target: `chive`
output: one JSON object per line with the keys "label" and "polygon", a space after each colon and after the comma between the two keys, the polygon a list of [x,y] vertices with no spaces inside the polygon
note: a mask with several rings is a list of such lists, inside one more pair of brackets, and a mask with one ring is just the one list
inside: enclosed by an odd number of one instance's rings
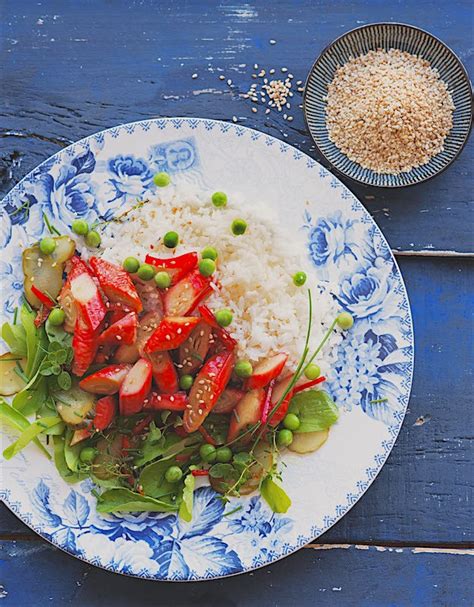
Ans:
{"label": "chive", "polygon": [[18,306],[16,306],[14,310],[13,320],[13,324],[15,325],[17,324],[18,312]]}
{"label": "chive", "polygon": [[243,509],[242,505],[238,506],[229,512],[223,515],[225,517],[229,516]]}
{"label": "chive", "polygon": [[379,398],[381,399],[377,399],[369,401],[371,403],[369,404],[374,404],[386,402],[388,401],[388,398]]}

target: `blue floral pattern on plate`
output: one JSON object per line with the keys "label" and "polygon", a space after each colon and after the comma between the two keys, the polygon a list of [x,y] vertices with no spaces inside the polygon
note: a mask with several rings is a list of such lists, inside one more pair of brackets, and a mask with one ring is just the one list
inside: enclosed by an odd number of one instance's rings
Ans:
{"label": "blue floral pattern on plate", "polygon": [[[164,119],[133,123],[98,133],[59,152],[23,179],[5,198],[0,207],[1,220],[0,243],[3,253],[0,269],[3,319],[10,319],[22,293],[21,249],[44,233],[43,213],[47,214],[58,229],[65,231],[77,216],[92,222],[106,220],[156,188],[151,178],[156,171],[170,171],[174,181],[192,182],[206,189],[246,190],[243,195],[253,196],[260,191],[260,173],[269,174],[269,200],[276,201],[281,217],[299,235],[319,281],[326,284],[338,306],[355,316],[354,329],[327,354],[329,365],[327,388],[344,412],[324,448],[309,457],[312,465],[301,467],[301,459],[289,456],[285,482],[294,503],[286,515],[274,515],[260,497],[252,496],[225,505],[209,486],[197,489],[192,523],[186,523],[169,514],[97,515],[89,480],[70,488],[59,478],[54,468],[29,448],[4,465],[1,498],[28,525],[58,547],[93,564],[121,573],[161,580],[198,580],[237,574],[272,562],[298,549],[328,529],[358,500],[378,473],[390,451],[403,421],[410,391],[413,363],[413,335],[408,301],[401,276],[386,241],[364,208],[336,178],[307,156],[284,143],[252,130],[216,121],[195,119]],[[340,455],[357,432],[364,434],[363,447],[354,448],[350,463]],[[299,199],[291,189],[293,179],[299,187]],[[319,466],[317,479],[310,475],[313,466]],[[223,152],[215,157],[216,145]],[[140,156],[129,152],[140,148]]]}

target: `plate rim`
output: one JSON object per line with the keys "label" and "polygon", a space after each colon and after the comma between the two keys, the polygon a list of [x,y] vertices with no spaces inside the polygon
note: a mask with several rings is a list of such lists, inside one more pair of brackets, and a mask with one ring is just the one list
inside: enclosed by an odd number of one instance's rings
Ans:
{"label": "plate rim", "polygon": [[[303,95],[303,114],[306,128],[315,146],[317,151],[328,165],[339,175],[352,181],[356,184],[377,188],[383,190],[390,190],[407,187],[415,186],[428,181],[438,176],[448,169],[461,154],[468,142],[472,131],[474,119],[474,93],[473,86],[468,71],[461,60],[451,47],[435,35],[424,29],[414,25],[397,21],[389,22],[384,21],[382,22],[374,22],[362,25],[351,29],[338,36],[323,48],[313,63],[309,71],[305,81]],[[375,26],[395,26],[404,27],[424,34],[431,38],[442,46],[447,51],[452,55],[460,67],[466,80],[469,85],[471,93],[470,98],[470,116],[469,127],[464,140],[458,150],[446,165],[441,169],[431,175],[418,180],[407,183],[380,185],[375,184],[370,181],[351,176],[346,173],[337,167],[327,158],[326,154],[322,151],[312,133],[308,120],[307,100],[309,80],[318,66],[324,55],[338,43],[356,32],[374,27]]]}
{"label": "plate rim", "polygon": [[[320,533],[314,536],[310,528],[310,537],[300,545],[293,544],[288,552],[257,565],[243,566],[241,570],[221,575],[212,575],[208,577],[174,579],[155,575],[130,573],[117,570],[97,562],[92,562],[78,553],[70,551],[67,547],[47,538],[17,511],[13,500],[9,501],[10,490],[5,486],[0,489],[0,498],[10,511],[43,540],[66,553],[88,564],[112,573],[134,578],[150,580],[157,582],[203,582],[245,574],[269,566],[295,553],[323,535],[345,516],[369,489],[383,468],[395,445],[406,417],[413,384],[415,357],[415,341],[412,311],[405,282],[396,258],[382,230],[359,199],[338,177],[331,175],[359,206],[361,211],[370,221],[389,250],[391,258],[398,275],[407,307],[406,313],[409,320],[409,332],[411,339],[410,369],[408,378],[407,401],[403,411],[403,417],[399,422],[395,432],[390,437],[389,446],[374,464],[376,467],[374,475],[366,481],[366,487],[358,492],[356,499],[328,523]],[[62,154],[78,146],[86,144],[98,136],[113,130],[124,130],[148,123],[167,123],[176,128],[172,121],[211,123],[227,126],[224,134],[231,130],[244,130],[262,135],[275,141],[281,146],[302,155],[314,163],[313,167],[318,166],[328,173],[332,174],[320,162],[293,145],[257,129],[236,124],[222,120],[197,117],[156,117],[124,123],[95,132],[68,145],[47,158],[25,175],[0,201],[0,207],[4,205],[6,199],[15,194],[16,190],[21,188],[23,182],[33,177],[45,165]]]}

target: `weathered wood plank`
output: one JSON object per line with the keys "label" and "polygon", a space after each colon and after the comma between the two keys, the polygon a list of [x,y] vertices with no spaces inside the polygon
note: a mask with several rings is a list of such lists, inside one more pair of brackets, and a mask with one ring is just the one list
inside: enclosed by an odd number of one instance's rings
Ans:
{"label": "weathered wood plank", "polygon": [[[303,81],[313,61],[323,47],[341,33],[364,23],[401,19],[432,31],[458,52],[472,73],[473,57],[468,47],[471,36],[470,2],[426,1],[387,3],[356,0],[349,3],[305,0],[296,3],[279,0],[270,3],[260,0],[239,4],[230,2],[184,3],[178,9],[172,1],[133,3],[123,0],[114,3],[113,9],[106,1],[63,3],[21,3],[8,0],[3,3],[2,98],[0,125],[0,191],[7,192],[22,176],[64,144],[113,125],[154,116],[198,116],[228,120],[237,115],[240,122],[281,138],[314,155],[299,107],[302,95],[295,93],[291,110],[295,120],[288,124],[279,113],[251,112],[251,103],[239,97],[253,82],[251,75],[255,61],[266,69],[285,67]],[[406,250],[472,251],[472,163],[474,146],[472,142],[452,167],[437,179],[409,189],[382,191],[349,184],[374,216],[395,249]],[[221,73],[233,81],[231,88],[217,78]]]}
{"label": "weathered wood plank", "polygon": [[[468,387],[472,385],[473,353],[470,327],[470,290],[472,286],[474,265],[470,259],[403,258],[399,260],[409,293],[414,317],[416,350],[415,376],[409,411],[393,452],[373,485],[353,509],[324,536],[324,541],[357,543],[367,541],[382,543],[395,542],[464,544],[473,541],[472,470],[472,396]],[[29,533],[28,529],[4,509],[0,513],[0,534]],[[425,424],[415,425],[423,416]]]}
{"label": "weathered wood plank", "polygon": [[48,545],[29,542],[4,542],[2,546],[3,572],[0,591],[4,596],[6,605],[26,606],[32,604],[33,596],[35,605],[87,606],[112,605],[116,607],[135,605],[178,605],[182,607],[199,605],[242,606],[248,607],[297,605],[303,607],[317,604],[342,607],[354,605],[412,607],[431,607],[435,605],[471,606],[474,599],[471,582],[472,556],[466,551],[430,551],[413,548],[391,549],[380,547],[345,546],[335,547],[324,546],[304,549],[271,566],[246,575],[215,581],[181,584],[148,582],[116,575],[90,566]]}

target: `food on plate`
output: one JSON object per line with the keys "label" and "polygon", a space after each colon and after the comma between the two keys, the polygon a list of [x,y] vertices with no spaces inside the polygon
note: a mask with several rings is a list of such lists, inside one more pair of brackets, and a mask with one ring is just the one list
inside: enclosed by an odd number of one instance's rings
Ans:
{"label": "food on plate", "polygon": [[[51,458],[42,438],[51,444],[58,473],[70,484],[88,477],[96,484],[97,512],[157,511],[175,512],[188,522],[192,516],[192,497],[197,478],[211,485],[225,501],[259,490],[274,512],[286,512],[292,502],[281,485],[280,459],[287,449],[302,454],[319,449],[328,438],[329,428],[338,421],[339,411],[328,393],[320,388],[324,383],[322,349],[326,342],[352,327],[352,317],[343,311],[325,326],[313,316],[313,290],[303,287],[308,279],[291,247],[274,247],[277,237],[268,219],[259,221],[249,212],[233,209],[223,191],[204,202],[159,199],[127,211],[125,220],[109,220],[100,228],[78,219],[73,222],[70,235],[60,235],[45,218],[51,234],[23,251],[25,298],[10,323],[3,324],[1,335],[9,351],[0,357],[0,394],[12,402],[0,401],[0,417],[20,431],[20,437],[3,452],[8,460],[32,441]],[[159,174],[154,181],[162,189],[170,182],[167,174]]]}
{"label": "food on plate", "polygon": [[397,175],[423,165],[443,150],[445,140],[453,125],[454,102],[447,85],[428,61],[404,51],[394,48],[373,50],[364,55],[351,59],[336,70],[333,81],[329,84],[326,100],[326,124],[330,140],[351,160],[378,173]]}

